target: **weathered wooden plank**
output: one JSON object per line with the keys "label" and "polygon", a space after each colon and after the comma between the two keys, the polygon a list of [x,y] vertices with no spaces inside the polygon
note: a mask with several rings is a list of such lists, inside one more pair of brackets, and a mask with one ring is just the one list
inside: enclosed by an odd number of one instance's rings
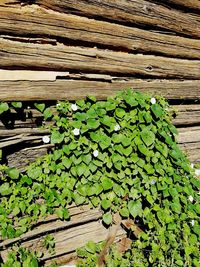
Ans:
{"label": "weathered wooden plank", "polygon": [[189,158],[193,163],[200,163],[200,126],[198,126],[194,127],[180,128],[179,131],[178,141],[180,145],[181,148],[185,151]]}
{"label": "weathered wooden plank", "polygon": [[198,104],[190,104],[186,105],[175,105],[171,107],[176,111],[177,115],[178,116],[174,119],[173,120],[173,124],[179,127],[181,126],[185,126],[185,127],[189,126],[200,125],[200,105]]}
{"label": "weathered wooden plank", "polygon": [[185,7],[192,9],[195,9],[200,10],[200,1],[198,0],[167,0],[163,1],[167,4],[168,3],[170,3]]}
{"label": "weathered wooden plank", "polygon": [[180,144],[185,144],[189,143],[200,142],[200,126],[195,126],[197,127],[193,127],[181,128],[179,130],[179,138],[178,140]]}
{"label": "weathered wooden plank", "polygon": [[144,0],[135,0],[131,1],[125,0],[110,0],[109,2],[106,0],[94,0],[90,1],[84,0],[66,0],[62,1],[52,0],[37,0],[36,3],[45,7],[62,12],[78,14],[85,16],[94,17],[98,17],[104,18],[108,20],[113,20],[118,22],[129,23],[136,23],[142,25],[149,25],[153,27],[158,27],[173,31],[178,33],[196,37],[200,37],[200,22],[197,16],[194,16],[190,14],[186,14],[183,12]]}
{"label": "weathered wooden plank", "polygon": [[[95,242],[99,242],[104,240],[108,237],[109,233],[109,229],[106,229],[98,219],[102,217],[102,212],[98,209],[90,209],[89,206],[83,206],[79,207],[74,207],[70,208],[70,212],[72,215],[70,221],[62,221],[58,220],[55,216],[54,220],[44,220],[34,229],[25,234],[18,238],[8,240],[1,242],[0,246],[5,249],[1,253],[2,258],[5,259],[7,255],[8,250],[7,249],[15,243],[20,242],[22,246],[27,247],[34,250],[40,251],[44,253],[43,260],[45,260],[66,254],[74,253],[77,248],[85,245],[87,241],[93,240]],[[54,236],[56,246],[55,247],[55,254],[53,255],[46,250],[42,244],[45,236],[50,233]],[[125,235],[125,231],[120,227],[117,231],[116,237],[116,241]]]}
{"label": "weathered wooden plank", "polygon": [[186,78],[191,79],[199,79],[200,69],[200,60],[192,60],[168,58],[164,57],[138,54],[137,55],[120,52],[116,52],[93,48],[83,48],[58,44],[56,46],[45,44],[36,44],[13,41],[2,38],[0,41],[0,57],[1,55],[0,67],[13,69],[20,68],[26,69],[30,68],[33,69],[54,70],[58,71],[75,70],[81,72],[86,72],[107,73],[135,75],[145,75],[151,77]]}
{"label": "weathered wooden plank", "polygon": [[129,88],[143,92],[161,95],[169,99],[200,99],[200,80],[175,80],[143,79],[134,79],[129,78],[129,79],[114,80],[111,82],[88,80],[70,80],[43,81],[0,81],[0,101],[18,101],[61,100],[67,99],[68,100],[82,99],[89,95],[93,95],[97,97],[97,99],[104,99],[109,96],[116,94],[116,92]]}
{"label": "weathered wooden plank", "polygon": [[40,219],[40,223],[39,224],[37,223],[35,227],[30,231],[24,234],[19,237],[12,239],[7,239],[1,242],[0,244],[0,248],[4,248],[18,242],[23,242],[32,239],[40,237],[52,232],[59,231],[66,229],[69,229],[73,227],[76,227],[77,224],[85,224],[92,221],[96,221],[100,219],[102,216],[102,212],[100,209],[96,208],[97,209],[93,209],[88,205],[83,205],[78,207],[76,206],[69,207],[69,211],[72,218],[68,221],[63,221],[59,220],[58,216],[55,214],[47,216],[47,218]]}
{"label": "weathered wooden plank", "polygon": [[[200,142],[191,142],[189,143],[184,143],[180,144],[181,149],[185,152],[189,159],[192,163],[200,163]],[[198,134],[200,134],[199,132]]]}
{"label": "weathered wooden plank", "polygon": [[[9,137],[13,136],[12,138],[18,134],[26,135],[27,133],[30,135],[40,134],[41,135],[48,134],[48,130],[42,129],[43,128],[38,128],[38,121],[42,122],[43,118],[42,113],[36,109],[32,108],[33,109],[28,109],[28,111],[31,115],[30,117],[24,118],[24,115],[18,114],[13,110],[10,116],[11,118],[14,117],[12,127],[14,128],[10,129],[7,129],[5,125],[0,120],[0,142],[7,137]],[[174,110],[176,114],[176,116],[173,120],[173,124],[177,126],[177,127],[184,126],[191,126],[200,125],[200,104],[181,104],[177,105],[171,105],[172,110]],[[55,107],[51,105],[51,109],[54,111]],[[48,123],[47,121],[45,125]],[[25,112],[27,112],[26,109]]]}
{"label": "weathered wooden plank", "polygon": [[[88,39],[93,44],[103,45],[115,48],[128,50],[129,51],[136,51],[152,53],[157,53],[186,58],[200,58],[200,40],[191,39],[172,35],[152,32],[132,27],[127,27],[115,24],[73,15],[60,13],[34,5],[21,7],[0,6],[0,29],[1,33],[18,35],[19,36],[29,36],[41,35],[49,37],[58,37],[65,38],[76,41],[83,41],[88,43]],[[26,42],[31,42],[28,38]],[[38,42],[37,38],[34,42]]]}
{"label": "weathered wooden plank", "polygon": [[[7,162],[8,166],[17,168],[19,171],[24,172],[26,168],[30,163],[34,162],[39,158],[47,154],[48,149],[52,146],[48,145],[42,145],[40,146],[28,147],[24,149],[21,149],[8,155],[6,157]],[[3,150],[3,154],[4,156],[4,152]]]}
{"label": "weathered wooden plank", "polygon": [[[11,154],[6,153],[6,151],[3,151],[3,154],[6,158],[9,166],[16,167],[20,169],[18,170],[24,171],[27,165],[37,159],[37,158],[46,154],[48,149],[52,147],[52,145],[50,144],[38,146],[37,144],[33,147],[28,147],[24,149],[19,149]],[[178,128],[179,133],[178,140],[179,143],[181,148],[185,151],[191,161],[195,163],[200,162],[200,126],[195,126],[197,127],[186,127]],[[198,118],[198,125],[200,125],[200,115]]]}

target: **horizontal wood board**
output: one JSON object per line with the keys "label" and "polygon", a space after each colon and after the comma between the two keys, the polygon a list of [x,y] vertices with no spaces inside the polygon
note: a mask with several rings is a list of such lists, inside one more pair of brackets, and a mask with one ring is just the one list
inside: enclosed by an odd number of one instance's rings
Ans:
{"label": "horizontal wood board", "polygon": [[[177,126],[179,131],[178,142],[193,163],[200,162],[200,13],[200,0],[152,0],[148,1],[142,0],[46,0],[25,1],[13,0],[1,0],[0,5],[0,101],[25,101],[74,100],[84,98],[88,95],[95,95],[100,101],[120,90],[129,88],[153,95],[161,95],[167,98],[178,112],[177,117],[173,119],[173,123]],[[73,219],[68,222],[59,221],[55,216],[47,219],[24,236],[21,242],[25,247],[42,249],[41,240],[48,232],[52,232],[56,241],[56,255],[51,255],[44,251],[44,258],[48,266],[55,259],[61,263],[69,262],[75,259],[75,249],[79,246],[84,245],[87,240],[92,240],[96,242],[106,239],[109,233],[100,223],[101,212],[97,210],[91,210],[87,207],[69,207]],[[43,144],[42,137],[50,132],[37,128],[41,123],[41,115],[33,108],[31,117],[23,119],[14,114],[14,123],[11,130],[0,121],[0,145],[10,166],[15,166],[24,171],[28,163],[45,154],[53,145]],[[116,240],[124,236],[124,231],[119,229]],[[4,251],[1,256],[6,257],[8,251]],[[13,241],[7,240],[8,248]]]}

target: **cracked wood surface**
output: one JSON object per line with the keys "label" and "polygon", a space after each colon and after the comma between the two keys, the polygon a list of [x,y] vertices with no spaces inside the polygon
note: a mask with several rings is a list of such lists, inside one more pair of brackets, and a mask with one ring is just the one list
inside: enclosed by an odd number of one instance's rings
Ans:
{"label": "cracked wood surface", "polygon": [[100,0],[93,0],[89,1],[85,0],[36,0],[36,3],[50,9],[58,11],[64,13],[71,13],[91,17],[105,19],[111,21],[115,21],[119,23],[129,23],[143,25],[141,26],[148,25],[151,27],[156,29],[157,27],[169,30],[177,33],[195,37],[196,38],[200,37],[200,21],[198,16],[187,13],[171,8],[147,1],[141,0],[131,0],[133,1],[125,0]]}
{"label": "cracked wood surface", "polygon": [[166,5],[168,3],[170,3],[180,5],[180,6],[185,7],[192,9],[195,9],[199,11],[200,9],[200,1],[198,0],[165,0]]}
{"label": "cracked wood surface", "polygon": [[[3,259],[6,259],[9,248],[14,244],[20,242],[21,246],[26,247],[32,250],[40,251],[44,253],[42,260],[48,260],[52,258],[56,258],[60,256],[67,255],[74,253],[76,249],[85,245],[89,241],[99,242],[104,240],[108,237],[110,230],[105,228],[99,220],[102,216],[102,212],[98,208],[94,209],[90,209],[90,205],[83,205],[79,207],[72,206],[68,208],[71,215],[70,221],[62,221],[58,219],[56,215],[51,215],[44,219],[38,224],[30,231],[24,234],[18,238],[5,240],[0,243],[1,250],[1,255]],[[44,248],[43,243],[44,237],[48,234],[54,235],[55,245],[55,254],[51,254]],[[125,236],[125,231],[120,227],[117,232],[115,241],[117,241],[121,238]]]}
{"label": "cracked wood surface", "polygon": [[151,93],[164,96],[169,99],[200,99],[200,80],[174,80],[146,79],[135,79],[126,77],[118,78],[109,78],[107,75],[108,81],[102,80],[100,74],[97,79],[76,79],[78,80],[71,79],[58,79],[54,81],[0,81],[0,101],[10,101],[14,100],[17,101],[62,100],[66,99],[68,100],[72,100],[84,98],[88,95],[93,95],[97,97],[97,99],[104,99],[110,95],[114,95],[118,91],[130,88],[146,93]]}
{"label": "cracked wood surface", "polygon": [[[88,42],[102,46],[109,46],[113,49],[122,49],[134,52],[152,53],[169,55],[185,58],[200,58],[200,40],[181,37],[167,34],[152,32],[133,27],[128,27],[112,23],[95,20],[84,17],[60,13],[34,5],[21,7],[13,7],[9,5],[5,6],[0,4],[0,29],[1,33],[22,36],[29,36],[42,35],[47,37],[66,38],[75,41]],[[44,42],[44,40],[35,39],[35,42]],[[31,40],[27,38],[27,42],[30,42]],[[66,39],[65,44],[69,43]]]}
{"label": "cracked wood surface", "polygon": [[139,75],[152,77],[157,77],[199,79],[200,69],[200,60],[191,60],[172,58],[168,58],[159,56],[136,54],[130,54],[122,52],[116,52],[94,48],[86,48],[71,46],[66,46],[62,44],[57,44],[56,46],[45,44],[36,44],[13,41],[2,38],[0,40],[0,57],[1,55],[0,67],[12,69],[16,68],[25,69],[41,69],[46,70],[67,71],[72,70],[82,72],[88,72],[104,73],[108,74],[112,73],[117,74]]}

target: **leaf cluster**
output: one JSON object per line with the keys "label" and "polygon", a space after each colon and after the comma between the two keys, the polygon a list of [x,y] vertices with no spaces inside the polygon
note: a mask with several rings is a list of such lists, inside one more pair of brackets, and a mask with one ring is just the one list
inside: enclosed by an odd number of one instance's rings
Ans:
{"label": "leaf cluster", "polygon": [[[105,226],[112,224],[113,214],[119,212],[122,218],[132,218],[143,231],[139,238],[135,238],[133,250],[138,249],[136,253],[145,266],[185,266],[198,266],[200,233],[198,222],[200,210],[198,190],[200,186],[194,175],[189,162],[176,143],[177,130],[171,123],[171,118],[168,105],[164,99],[160,97],[156,98],[156,103],[152,104],[150,96],[128,90],[119,94],[115,97],[110,97],[105,101],[98,101],[93,97],[89,97],[85,100],[79,100],[73,105],[69,102],[59,102],[56,107],[57,113],[49,113],[41,103],[37,108],[42,112],[47,111],[46,119],[52,118],[51,131],[51,143],[56,146],[48,155],[29,166],[24,174],[5,166],[1,166],[2,175],[0,187],[1,200],[0,207],[0,230],[3,238],[12,238],[26,232],[39,217],[56,212],[59,217],[64,220],[69,219],[70,215],[67,207],[72,203],[79,205],[89,203],[95,207],[101,207],[104,213],[102,219]],[[134,255],[130,252],[130,258]]]}

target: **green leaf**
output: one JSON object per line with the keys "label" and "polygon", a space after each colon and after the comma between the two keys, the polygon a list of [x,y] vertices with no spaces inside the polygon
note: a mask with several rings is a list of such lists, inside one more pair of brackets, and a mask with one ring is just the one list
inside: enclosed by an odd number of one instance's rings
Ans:
{"label": "green leaf", "polygon": [[10,195],[12,193],[12,189],[10,187],[9,183],[5,182],[7,183],[3,183],[0,187],[0,194],[3,196]]}
{"label": "green leaf", "polygon": [[91,161],[92,159],[91,154],[86,154],[88,155],[82,155],[82,159],[84,163],[88,165]]}
{"label": "green leaf", "polygon": [[59,218],[61,219],[65,219],[65,220],[69,218],[70,216],[68,209],[61,207],[57,209],[56,212]]}
{"label": "green leaf", "polygon": [[87,122],[87,127],[90,129],[94,129],[98,128],[100,124],[98,120],[94,119],[88,119]]}
{"label": "green leaf", "polygon": [[22,108],[22,102],[11,102],[11,105],[15,108]]}
{"label": "green leaf", "polygon": [[85,197],[81,196],[79,193],[75,192],[74,193],[74,197],[75,203],[76,205],[80,205],[84,203],[85,201]]}
{"label": "green leaf", "polygon": [[85,248],[88,252],[94,254],[96,251],[96,244],[92,241],[90,241],[86,243]]}
{"label": "green leaf", "polygon": [[1,114],[6,111],[9,110],[9,107],[7,103],[3,102],[1,102],[0,105],[0,114]]}
{"label": "green leaf", "polygon": [[37,167],[29,169],[27,173],[30,178],[35,179],[39,178],[42,174],[42,169],[40,167]]}
{"label": "green leaf", "polygon": [[127,96],[123,99],[125,99],[126,103],[130,105],[132,107],[134,107],[138,105],[138,101],[136,101],[135,97],[131,96]]}
{"label": "green leaf", "polygon": [[145,155],[148,155],[149,154],[149,150],[147,148],[144,144],[140,144],[139,146],[138,144],[138,148],[141,153]]}
{"label": "green leaf", "polygon": [[44,117],[46,120],[52,117],[53,115],[53,114],[50,108],[46,108],[43,113]]}
{"label": "green leaf", "polygon": [[106,213],[102,216],[104,217],[102,218],[104,223],[107,225],[110,225],[112,222],[112,215],[110,213]]}
{"label": "green leaf", "polygon": [[130,146],[131,142],[131,141],[130,137],[124,137],[122,140],[122,145],[125,147]]}
{"label": "green leaf", "polygon": [[87,197],[88,191],[88,186],[86,185],[81,184],[77,186],[77,192],[81,195],[85,197],[86,195]]}
{"label": "green leaf", "polygon": [[130,146],[128,147],[123,149],[123,154],[127,157],[131,154],[132,150],[132,147]]}
{"label": "green leaf", "polygon": [[156,118],[161,118],[163,114],[163,110],[160,105],[156,104],[153,104],[151,107],[151,109]]}
{"label": "green leaf", "polygon": [[72,162],[71,158],[66,158],[66,157],[62,160],[62,164],[68,169],[69,169],[72,163]]}
{"label": "green leaf", "polygon": [[111,141],[110,138],[103,138],[99,143],[99,144],[102,149],[103,150],[104,150],[110,146],[111,145]]}
{"label": "green leaf", "polygon": [[86,164],[82,163],[81,164],[76,166],[76,170],[79,177],[82,176],[86,169],[88,168]]}
{"label": "green leaf", "polygon": [[7,175],[12,179],[18,179],[19,178],[19,174],[20,174],[18,170],[15,168],[10,168],[6,170]]}
{"label": "green leaf", "polygon": [[51,136],[51,143],[53,144],[57,144],[62,142],[64,138],[64,133],[61,134],[61,133],[57,131],[53,131],[52,135]]}
{"label": "green leaf", "polygon": [[114,133],[112,137],[112,141],[115,143],[121,143],[124,138],[124,135],[120,134]]}
{"label": "green leaf", "polygon": [[155,139],[155,134],[151,131],[147,129],[143,129],[145,130],[142,130],[141,135],[141,137],[144,143],[148,146],[152,145],[154,143]]}
{"label": "green leaf", "polygon": [[179,214],[181,213],[181,206],[179,202],[177,200],[176,202],[172,202],[171,206],[173,211]]}
{"label": "green leaf", "polygon": [[103,125],[110,127],[111,123],[113,119],[113,118],[110,117],[106,115],[107,116],[105,116],[101,119],[100,120]]}
{"label": "green leaf", "polygon": [[41,112],[43,112],[45,108],[45,104],[41,103],[42,104],[38,103],[34,103],[34,106]]}
{"label": "green leaf", "polygon": [[128,209],[131,215],[135,218],[137,216],[141,216],[142,210],[142,205],[140,201],[138,200],[139,201],[130,200],[128,203]]}
{"label": "green leaf", "polygon": [[124,109],[120,108],[116,108],[115,113],[117,117],[122,118],[124,117],[126,113]]}
{"label": "green leaf", "polygon": [[102,179],[102,185],[104,190],[108,190],[112,188],[113,186],[113,181],[111,179],[104,177]]}
{"label": "green leaf", "polygon": [[120,210],[119,212],[122,217],[128,218],[129,216],[129,211],[127,207],[125,207],[121,209]]}
{"label": "green leaf", "polygon": [[111,201],[107,199],[104,199],[101,201],[101,205],[104,210],[105,210],[109,209],[111,205]]}

